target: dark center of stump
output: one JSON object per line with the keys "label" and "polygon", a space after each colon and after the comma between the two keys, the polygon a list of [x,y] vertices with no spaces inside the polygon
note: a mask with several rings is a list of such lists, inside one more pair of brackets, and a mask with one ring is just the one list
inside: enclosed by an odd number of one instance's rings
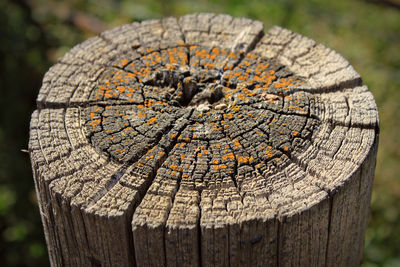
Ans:
{"label": "dark center of stump", "polygon": [[248,164],[270,170],[291,157],[292,153],[300,153],[308,146],[314,129],[320,125],[317,114],[321,108],[318,99],[307,91],[303,80],[295,76],[282,65],[253,53],[236,53],[216,47],[201,47],[181,44],[175,47],[158,50],[147,48],[139,48],[133,56],[121,60],[119,64],[109,67],[101,76],[97,85],[91,93],[90,100],[93,104],[85,109],[84,115],[86,134],[93,146],[107,154],[114,160],[128,164],[139,164],[153,168],[163,163],[168,159],[180,168],[192,168],[191,175],[205,178],[206,173],[219,172],[220,174],[235,175],[241,165]]}

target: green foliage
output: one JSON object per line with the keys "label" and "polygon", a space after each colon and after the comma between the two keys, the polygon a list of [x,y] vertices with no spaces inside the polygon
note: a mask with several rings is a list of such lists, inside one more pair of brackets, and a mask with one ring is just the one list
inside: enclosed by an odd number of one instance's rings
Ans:
{"label": "green foliage", "polygon": [[400,266],[400,212],[398,205],[400,198],[400,144],[398,120],[400,116],[400,55],[399,51],[400,37],[400,11],[386,6],[379,6],[359,0],[311,1],[300,0],[296,1],[282,0],[277,1],[245,0],[174,0],[170,1],[154,0],[98,0],[79,1],[75,0],[58,1],[52,0],[31,1],[0,1],[0,157],[0,266],[47,266],[48,262],[28,155],[20,151],[27,148],[29,117],[35,106],[34,102],[44,73],[61,56],[73,46],[105,29],[126,23],[165,16],[180,16],[187,13],[202,12],[225,13],[264,21],[266,28],[277,24],[309,37],[337,51],[350,61],[374,94],[379,108],[381,125],[380,143],[369,225],[365,245],[364,266]]}

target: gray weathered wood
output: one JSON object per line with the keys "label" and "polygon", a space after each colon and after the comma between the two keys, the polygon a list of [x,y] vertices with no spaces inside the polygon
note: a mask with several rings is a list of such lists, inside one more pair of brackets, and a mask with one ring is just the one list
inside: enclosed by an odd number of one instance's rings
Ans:
{"label": "gray weathered wood", "polygon": [[276,26],[264,33],[262,23],[242,18],[233,18],[227,15],[194,14],[181,17],[132,23],[103,33],[76,46],[46,73],[31,120],[29,149],[42,219],[52,266],[327,266],[356,266],[360,263],[369,208],[378,140],[378,115],[374,99],[350,64],[337,53],[302,36]]}

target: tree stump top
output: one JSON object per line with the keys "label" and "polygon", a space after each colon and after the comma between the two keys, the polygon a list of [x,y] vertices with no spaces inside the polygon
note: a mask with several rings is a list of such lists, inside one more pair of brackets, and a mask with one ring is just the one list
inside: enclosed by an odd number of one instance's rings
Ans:
{"label": "tree stump top", "polygon": [[[60,203],[94,220],[112,220],[114,228],[108,239],[115,235],[125,240],[127,222],[132,223],[135,245],[147,238],[155,242],[135,247],[137,256],[149,246],[168,247],[168,240],[184,243],[184,238],[173,231],[187,229],[190,236],[190,229],[201,229],[201,235],[217,235],[206,231],[257,221],[288,220],[328,199],[349,182],[365,160],[376,143],[378,124],[377,110],[373,97],[350,64],[335,52],[309,39],[279,27],[274,27],[264,34],[262,22],[211,14],[196,14],[180,17],[134,23],[107,31],[76,46],[46,73],[37,101],[38,108],[31,118],[30,152],[41,197]],[[133,257],[117,244],[112,244],[119,257]],[[103,256],[92,256],[95,262],[118,257],[103,251]],[[165,244],[155,244],[156,236],[169,234]],[[165,262],[180,253],[165,253]],[[249,232],[255,245],[262,238]],[[77,243],[97,244],[89,237]],[[98,223],[96,232],[108,231]],[[149,229],[162,229],[152,236]],[[149,264],[152,255],[140,262]]]}

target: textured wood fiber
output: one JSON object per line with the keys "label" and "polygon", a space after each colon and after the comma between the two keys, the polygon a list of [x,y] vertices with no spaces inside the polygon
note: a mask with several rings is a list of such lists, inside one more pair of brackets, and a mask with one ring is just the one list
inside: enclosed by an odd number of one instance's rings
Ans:
{"label": "textured wood fiber", "polygon": [[378,139],[378,113],[373,97],[349,63],[335,52],[309,39],[276,26],[264,33],[262,23],[242,18],[233,18],[227,15],[195,14],[181,17],[132,23],[103,33],[76,46],[46,73],[37,100],[38,109],[32,114],[29,148],[40,209],[52,266],[336,266],[356,266],[360,263],[369,208]]}

